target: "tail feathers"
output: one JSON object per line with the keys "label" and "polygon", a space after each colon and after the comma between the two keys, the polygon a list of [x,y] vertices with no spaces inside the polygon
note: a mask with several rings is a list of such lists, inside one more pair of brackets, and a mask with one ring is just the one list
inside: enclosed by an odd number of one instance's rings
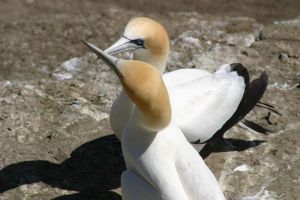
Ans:
{"label": "tail feathers", "polygon": [[266,72],[262,72],[260,77],[254,80],[250,83],[249,82],[249,75],[246,68],[241,64],[239,63],[233,63],[235,64],[231,64],[232,68],[232,70],[236,71],[239,75],[243,76],[246,84],[245,91],[241,101],[236,111],[232,116],[223,126],[220,130],[218,130],[214,136],[207,141],[206,142],[222,137],[223,137],[224,133],[233,126],[246,116],[255,106],[263,95],[267,87],[268,83],[268,76]]}
{"label": "tail feathers", "polygon": [[278,115],[282,116],[282,114],[278,111],[276,110],[274,106],[266,103],[260,102],[258,102],[256,106],[259,107],[264,108]]}
{"label": "tail feathers", "polygon": [[275,106],[272,105],[264,102],[259,101],[258,104],[259,105],[261,105],[275,109]]}

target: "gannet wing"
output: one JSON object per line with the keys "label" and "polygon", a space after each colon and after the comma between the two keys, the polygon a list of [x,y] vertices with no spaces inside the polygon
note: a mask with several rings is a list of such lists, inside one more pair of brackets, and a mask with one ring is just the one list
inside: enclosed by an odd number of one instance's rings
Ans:
{"label": "gannet wing", "polygon": [[[223,136],[224,133],[242,119],[253,109],[263,95],[267,87],[268,83],[268,75],[264,72],[263,72],[260,77],[247,84],[241,102],[240,102],[238,107],[232,116],[226,122],[222,127],[222,128],[218,130],[210,140],[212,140]],[[245,125],[249,127],[251,127],[249,124],[245,123],[246,121],[244,120]],[[267,131],[267,129],[263,129],[261,130]]]}
{"label": "gannet wing", "polygon": [[214,74],[200,78],[178,85],[167,87],[169,93],[172,109],[172,115],[174,123],[182,130],[187,139],[191,142],[198,141],[202,142],[206,141],[212,137],[214,133],[216,133],[235,112],[243,96],[245,88],[245,81],[243,77],[238,75],[237,71],[231,71],[227,65],[222,67]]}
{"label": "gannet wing", "polygon": [[207,71],[199,69],[181,69],[177,70],[163,74],[162,78],[166,86],[169,87],[183,84],[199,78],[211,75],[212,74]]}

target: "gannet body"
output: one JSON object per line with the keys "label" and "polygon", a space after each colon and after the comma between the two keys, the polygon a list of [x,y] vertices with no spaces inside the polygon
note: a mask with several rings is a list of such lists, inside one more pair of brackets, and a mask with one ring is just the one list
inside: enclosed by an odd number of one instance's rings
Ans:
{"label": "gannet body", "polygon": [[[257,103],[265,91],[267,84],[267,76],[265,73],[249,88],[249,76],[247,70],[239,63],[222,65],[213,75],[205,70],[195,69],[185,69],[177,70],[162,75],[164,83],[167,87],[170,97],[173,114],[172,118],[175,125],[181,129],[189,142],[204,144],[196,148],[200,151],[206,142],[213,137],[220,137],[224,132],[235,124],[247,114]],[[151,19],[143,17],[139,17],[133,19],[128,23],[122,36],[119,40],[104,52],[111,54],[127,51],[133,52],[133,59],[149,63],[157,68],[162,74],[165,70],[169,52],[169,40],[167,32],[161,24]],[[122,91],[113,104],[110,113],[110,120],[111,126],[118,139],[121,140],[122,131],[131,115],[134,108],[133,104],[124,91]],[[207,126],[201,126],[203,122]],[[201,107],[204,103],[207,106]],[[251,99],[247,101],[246,97]]]}
{"label": "gannet body", "polygon": [[[197,152],[188,142],[179,128],[172,123],[162,130],[155,132],[149,131],[135,123],[138,115],[133,115],[123,133],[122,140],[122,148],[127,169],[122,175],[121,179],[122,191],[122,198],[125,200],[133,200],[146,199],[157,200],[161,199],[176,200],[208,200],[225,199],[216,179]],[[139,112],[136,107],[133,113]]]}
{"label": "gannet body", "polygon": [[149,64],[139,61],[118,59],[105,53],[93,45],[85,42],[85,44],[89,47],[112,68],[119,78],[126,93],[136,106],[134,107],[130,118],[122,134],[122,148],[127,169],[121,176],[122,198],[124,200],[210,200],[221,200],[225,199],[216,179],[197,152],[188,142],[179,128],[175,126],[172,120],[171,107],[167,90],[158,70]]}

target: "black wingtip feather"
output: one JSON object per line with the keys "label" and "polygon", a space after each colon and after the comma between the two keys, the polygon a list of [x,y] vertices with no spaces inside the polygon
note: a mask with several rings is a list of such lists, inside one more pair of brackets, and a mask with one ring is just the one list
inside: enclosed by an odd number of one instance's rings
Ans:
{"label": "black wingtip feather", "polygon": [[223,137],[224,133],[242,119],[253,109],[263,95],[267,87],[268,83],[268,76],[266,72],[262,72],[260,77],[254,80],[250,83],[249,82],[249,75],[247,70],[242,64],[238,63],[232,63],[231,66],[232,70],[237,72],[239,75],[244,77],[245,83],[246,85],[244,94],[240,103],[236,111],[232,116],[222,127],[214,136],[207,141],[214,140],[218,138]]}
{"label": "black wingtip feather", "polygon": [[240,63],[232,63],[231,65],[230,63],[231,69],[232,71],[236,71],[238,75],[244,77],[244,81],[247,86],[249,83],[249,74],[247,69]]}

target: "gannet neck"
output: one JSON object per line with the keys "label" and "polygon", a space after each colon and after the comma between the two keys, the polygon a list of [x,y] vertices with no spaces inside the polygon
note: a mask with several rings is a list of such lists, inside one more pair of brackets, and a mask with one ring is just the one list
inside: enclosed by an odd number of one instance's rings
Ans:
{"label": "gannet neck", "polygon": [[168,58],[168,54],[163,56],[157,56],[150,54],[152,53],[144,52],[145,53],[140,52],[138,53],[133,53],[133,60],[138,60],[151,64],[151,65],[156,67],[160,73],[161,74],[163,74],[166,68],[166,66]]}
{"label": "gannet neck", "polygon": [[124,90],[123,88],[122,90],[118,96],[113,103],[110,110],[109,121],[111,125],[111,127],[117,138],[120,140],[122,139],[122,132],[123,130],[126,126],[127,122],[129,119],[135,106],[131,99],[128,96]]}
{"label": "gannet neck", "polygon": [[123,79],[121,79],[122,84],[127,94],[131,99],[137,106],[143,116],[143,120],[142,121],[149,130],[160,130],[166,127],[170,123],[171,117],[171,107],[167,90],[160,75],[159,71],[149,64],[138,61],[124,61],[117,63],[120,65],[119,69],[122,75]]}
{"label": "gannet neck", "polygon": [[137,106],[143,114],[144,118],[144,122],[147,127],[152,130],[160,130],[166,127],[170,123],[171,119],[171,107],[169,98],[168,93],[166,87],[158,70],[151,65],[147,63],[139,61],[133,60],[126,60],[118,59],[106,53],[92,44],[84,41],[81,41],[89,48],[111,68],[119,78],[122,84],[125,91],[130,98]]}

